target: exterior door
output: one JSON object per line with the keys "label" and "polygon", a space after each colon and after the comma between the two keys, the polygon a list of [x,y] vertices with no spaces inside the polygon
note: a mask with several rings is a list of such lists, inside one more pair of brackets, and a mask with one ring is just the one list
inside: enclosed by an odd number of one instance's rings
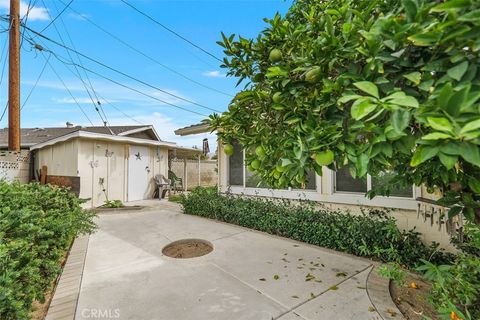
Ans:
{"label": "exterior door", "polygon": [[132,201],[141,200],[149,198],[149,186],[150,182],[149,173],[151,168],[149,168],[150,162],[150,157],[149,148],[145,147],[137,146],[130,146],[129,150],[128,169],[128,201]]}

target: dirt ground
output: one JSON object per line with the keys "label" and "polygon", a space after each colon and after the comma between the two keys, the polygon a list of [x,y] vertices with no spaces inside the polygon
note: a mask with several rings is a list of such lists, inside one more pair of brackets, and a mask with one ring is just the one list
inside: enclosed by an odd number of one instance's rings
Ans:
{"label": "dirt ground", "polygon": [[184,240],[177,243],[173,243],[165,247],[162,251],[164,255],[174,258],[184,259],[197,257],[205,255],[209,253],[213,250],[212,246],[205,242],[196,240]]}
{"label": "dirt ground", "polygon": [[[425,316],[435,320],[440,319],[434,309],[429,303],[428,298],[431,288],[430,284],[424,281],[420,277],[413,275],[409,275],[406,279],[404,287],[398,286],[391,281],[390,290],[393,300],[399,309],[408,320],[421,320],[425,319]],[[417,285],[417,289],[409,287],[413,282]]]}

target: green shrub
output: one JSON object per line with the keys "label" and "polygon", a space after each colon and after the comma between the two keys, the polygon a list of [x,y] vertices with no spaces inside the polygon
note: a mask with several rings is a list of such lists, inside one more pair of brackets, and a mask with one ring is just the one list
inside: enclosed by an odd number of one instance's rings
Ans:
{"label": "green shrub", "polygon": [[459,246],[463,251],[454,259],[453,264],[441,265],[436,265],[426,261],[417,270],[424,272],[427,279],[432,282],[432,289],[430,301],[445,319],[449,319],[453,311],[460,319],[480,319],[480,229],[478,225],[467,225],[465,229],[465,235],[466,241]]}
{"label": "green shrub", "polygon": [[449,255],[439,252],[434,253],[436,248],[427,248],[421,241],[418,233],[413,230],[402,233],[397,227],[394,219],[387,216],[382,211],[373,211],[359,215],[353,215],[345,212],[316,209],[311,205],[303,202],[296,206],[286,201],[279,201],[263,199],[242,198],[231,195],[219,195],[214,188],[196,188],[181,201],[185,213],[219,220],[317,245],[361,256],[370,257],[387,262],[396,262],[411,267],[417,266],[422,258],[434,261],[448,261]]}
{"label": "green shrub", "polygon": [[91,233],[95,227],[93,220],[94,213],[82,210],[80,206],[81,200],[66,189],[46,185],[10,183],[0,180],[0,319],[5,320],[29,319],[33,300],[45,301],[44,295],[51,287],[53,282],[61,271],[60,260],[66,253],[75,237],[79,234]]}
{"label": "green shrub", "polygon": [[407,275],[406,271],[404,271],[398,263],[389,263],[379,267],[378,272],[381,276],[389,279],[393,281],[397,286],[401,287],[405,287],[405,279]]}
{"label": "green shrub", "polygon": [[103,206],[103,207],[110,208],[120,208],[124,206],[121,200],[106,200]]}

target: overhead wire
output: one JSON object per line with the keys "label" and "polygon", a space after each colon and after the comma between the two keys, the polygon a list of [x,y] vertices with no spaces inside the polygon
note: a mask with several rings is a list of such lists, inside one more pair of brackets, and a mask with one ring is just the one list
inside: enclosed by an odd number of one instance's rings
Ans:
{"label": "overhead wire", "polygon": [[41,52],[41,54],[47,62],[50,68],[54,73],[62,84],[66,90],[70,95],[74,102],[80,110],[91,125],[94,126],[93,122],[90,119],[85,111],[81,106],[73,95],[68,87],[56,70],[54,68],[50,62],[45,56],[43,52]]}
{"label": "overhead wire", "polygon": [[139,9],[127,1],[125,0],[119,0],[137,12],[150,20],[164,29],[178,37],[201,51],[213,58],[223,63],[223,61],[212,53],[204,49],[183,36],[179,34],[179,33],[168,27],[143,11]]}
{"label": "overhead wire", "polygon": [[30,90],[25,100],[21,106],[20,110],[22,110],[28,101],[33,92],[37,86],[39,82],[39,81],[43,74],[49,61],[51,57],[51,55],[49,55],[41,71],[37,77],[37,78],[33,86]]}
{"label": "overhead wire", "polygon": [[[90,99],[95,110],[98,114],[103,124],[108,124],[108,122],[103,116],[98,107],[96,102],[92,96],[85,81],[83,79],[77,67],[75,67],[76,73],[77,71],[78,76],[84,87],[86,92]],[[56,24],[54,23],[48,24],[53,26],[59,38],[61,43],[66,46],[66,44]],[[73,63],[73,58],[71,54],[70,55],[70,51],[66,50],[68,56]],[[46,7],[46,4],[44,0],[41,0],[44,6]],[[53,20],[49,12],[48,13],[49,17]],[[110,128],[110,130],[113,135],[113,130],[112,132]],[[58,15],[57,13],[57,17],[61,17]]]}
{"label": "overhead wire", "polygon": [[[3,56],[6,51],[5,50],[7,46],[9,38],[6,36],[5,40],[0,57],[0,62],[3,58],[3,63],[0,78],[0,87],[3,82],[6,65],[8,59],[8,55],[6,53],[4,57]],[[7,100],[1,116],[0,117],[0,121],[2,121],[5,115],[8,108],[8,97]],[[12,25],[12,23],[10,23],[10,21],[6,20],[9,22],[9,26],[8,30],[6,31],[9,31]]]}
{"label": "overhead wire", "polygon": [[[62,10],[56,15],[54,19],[51,19],[51,20],[48,25],[43,28],[40,32],[44,32],[49,27],[64,13],[73,2],[75,0],[71,0],[68,4],[66,4]],[[43,0],[42,1],[46,8],[45,2],[44,4]],[[50,14],[49,15],[51,18]],[[54,2],[55,4],[55,1]]]}
{"label": "overhead wire", "polygon": [[221,111],[217,110],[182,97],[169,92],[147,82],[137,78],[97,60],[86,55],[69,47],[58,42],[40,33],[25,25],[22,26],[33,33],[38,35],[44,39],[56,45],[72,52],[76,52],[81,56],[93,62],[102,66],[103,67],[123,76],[142,84],[155,90],[159,91],[175,98],[189,103],[203,108],[212,111],[221,113]]}
{"label": "overhead wire", "polygon": [[[96,99],[97,106],[103,114],[103,116],[105,119],[106,124],[110,124],[107,116],[104,110],[97,93],[92,83],[88,74],[85,70],[83,70],[88,83]],[[61,24],[73,49],[77,50],[77,49],[74,43],[66,25],[64,22],[63,17],[59,16]],[[76,54],[79,64],[83,66],[83,62],[78,54]],[[55,7],[56,10],[59,11],[55,1],[53,3]],[[65,6],[65,9],[70,7],[71,1],[69,4]],[[109,128],[109,129],[113,135],[113,131]],[[62,0],[62,2],[61,3],[65,5]],[[43,3],[44,0],[42,0]]]}
{"label": "overhead wire", "polygon": [[160,102],[163,104],[168,105],[187,112],[199,115],[203,117],[208,117],[208,115],[197,112],[184,107],[179,106],[149,94],[137,89],[125,84],[119,82],[84,66],[80,66],[74,62],[70,62],[65,58],[54,52],[46,47],[39,46],[35,41],[31,39],[27,39],[37,50],[44,51],[51,53],[55,58],[64,64],[69,65],[75,65],[79,68],[83,69],[90,73],[124,88],[139,93],[139,94],[149,98]]}
{"label": "overhead wire", "polygon": [[[143,52],[135,47],[114,34],[101,26],[88,17],[83,16],[76,10],[72,7],[69,7],[69,10],[82,17],[83,19],[114,39],[130,49],[162,67],[171,72],[183,78],[204,88],[218,93],[227,96],[232,97],[234,96],[230,94],[209,86],[189,77],[182,73],[164,64],[157,59]],[[63,4],[65,3],[61,0],[57,0]]]}

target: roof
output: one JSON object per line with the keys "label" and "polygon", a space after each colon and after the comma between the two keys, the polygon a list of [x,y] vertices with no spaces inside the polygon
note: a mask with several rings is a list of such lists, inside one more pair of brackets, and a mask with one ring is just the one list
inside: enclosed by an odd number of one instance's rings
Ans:
{"label": "roof", "polygon": [[176,135],[184,136],[189,135],[203,133],[208,132],[212,129],[208,123],[205,123],[201,122],[203,123],[194,124],[183,128],[178,129],[174,131]]}
{"label": "roof", "polygon": [[[110,126],[108,127],[102,126],[80,127],[82,126],[68,127],[33,128],[21,128],[21,147],[28,147],[54,139],[71,133],[80,131],[101,134],[112,135],[109,129],[110,128],[115,135],[125,135],[131,132],[134,133],[140,131],[151,129],[153,130],[153,127],[148,125],[137,125],[133,126]],[[4,128],[0,130],[0,147],[6,147],[8,144],[8,128]]]}

